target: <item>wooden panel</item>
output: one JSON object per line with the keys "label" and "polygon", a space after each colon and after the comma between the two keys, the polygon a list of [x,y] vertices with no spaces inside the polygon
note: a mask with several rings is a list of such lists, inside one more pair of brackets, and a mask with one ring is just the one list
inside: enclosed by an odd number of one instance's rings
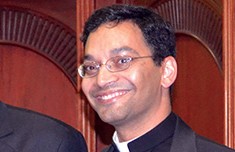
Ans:
{"label": "wooden panel", "polygon": [[62,120],[75,127],[76,129],[78,126],[78,120],[77,101],[76,90],[71,84],[69,80],[57,66],[44,57],[27,49],[16,46],[8,45],[0,45],[0,77],[1,75],[0,84],[0,100],[4,101],[10,104],[35,110],[49,115]]}
{"label": "wooden panel", "polygon": [[234,53],[235,47],[235,1],[233,0],[223,0],[224,11],[224,15],[223,22],[224,20],[223,33],[223,39],[224,65],[225,85],[225,98],[226,114],[227,118],[225,124],[227,130],[226,133],[226,144],[231,147],[235,148],[235,51]]}
{"label": "wooden panel", "polygon": [[39,14],[43,14],[51,17],[61,22],[69,27],[75,31],[76,29],[76,0],[67,0],[69,1],[63,0],[19,0],[1,0],[0,3],[1,6],[10,6],[23,8],[27,10],[32,10],[38,12]]}
{"label": "wooden panel", "polygon": [[208,50],[198,41],[194,38],[186,35],[177,35],[177,51],[178,73],[178,77],[175,83],[173,93],[173,110],[178,114],[198,133],[216,141],[224,145],[224,134],[225,130],[224,125],[225,117],[224,104],[223,77],[218,68],[215,61]]}
{"label": "wooden panel", "polygon": [[194,37],[200,41],[211,53],[215,60],[218,65],[218,68],[222,70],[222,23],[221,6],[217,6],[213,1],[209,0],[171,0],[163,0],[161,1],[157,1],[150,6],[151,7],[155,8],[157,12],[161,15],[174,26],[176,33],[183,33]]}
{"label": "wooden panel", "polygon": [[118,0],[96,0],[95,4],[95,8],[97,9],[102,7],[114,4],[116,4]]}
{"label": "wooden panel", "polygon": [[76,39],[75,32],[68,28],[64,25],[58,22],[47,16],[42,15],[32,11],[20,8],[8,7],[0,7],[0,42],[5,43],[16,44],[21,46],[26,47],[45,56],[53,62],[57,64],[70,79],[75,88],[76,86],[76,78],[77,74],[76,67],[77,62],[76,53]]}
{"label": "wooden panel", "polygon": [[68,1],[64,0],[54,0],[46,1],[36,0],[32,1],[24,0],[0,0],[0,25],[1,77],[1,82],[0,99],[5,101],[11,104],[39,111],[64,121],[78,129],[82,127],[81,120],[81,116],[83,112],[80,108],[80,97],[77,93],[76,83],[77,75],[76,69],[77,65],[76,34],[76,16],[76,0],[72,0]]}
{"label": "wooden panel", "polygon": [[[79,122],[81,122],[81,124],[79,128],[83,134],[86,140],[88,148],[88,151],[92,152],[96,151],[96,135],[94,127],[95,119],[95,113],[86,100],[84,96],[81,91],[81,87],[80,83],[81,79],[79,76],[77,77],[78,81],[77,90],[79,91],[78,94],[78,100],[80,100],[78,108],[80,116]],[[94,9],[95,2],[92,0],[86,1],[88,0],[76,0],[77,2],[76,8],[77,10],[77,21],[76,19],[77,25],[77,37],[80,37],[85,22],[88,17],[92,12],[95,8]],[[78,38],[77,41],[77,45],[79,52],[78,50],[77,56],[78,66],[79,66],[83,52],[83,46],[80,40]]]}

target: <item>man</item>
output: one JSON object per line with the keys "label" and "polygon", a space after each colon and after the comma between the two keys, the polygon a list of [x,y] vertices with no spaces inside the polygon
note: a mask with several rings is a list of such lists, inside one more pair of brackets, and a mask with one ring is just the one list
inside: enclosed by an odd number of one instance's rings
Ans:
{"label": "man", "polygon": [[167,23],[155,12],[142,7],[123,5],[114,5],[96,11],[88,20],[85,25],[83,35],[81,39],[84,44],[85,54],[83,63],[78,70],[81,77],[83,77],[82,84],[82,88],[91,105],[99,115],[103,121],[114,126],[115,130],[113,137],[113,144],[106,149],[107,152],[179,152],[232,152],[233,150],[210,141],[194,133],[177,115],[172,112],[170,96],[170,88],[176,79],[177,71],[177,64],[175,58],[175,36],[171,26]]}
{"label": "man", "polygon": [[62,122],[41,114],[24,109],[11,106],[0,102],[0,152],[87,152],[87,147],[84,139],[80,132]]}

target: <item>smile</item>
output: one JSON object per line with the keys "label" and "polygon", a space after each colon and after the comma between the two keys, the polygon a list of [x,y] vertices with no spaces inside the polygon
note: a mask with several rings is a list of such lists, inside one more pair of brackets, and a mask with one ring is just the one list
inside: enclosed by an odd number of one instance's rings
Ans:
{"label": "smile", "polygon": [[119,91],[117,92],[112,93],[105,95],[100,95],[96,97],[98,100],[104,100],[102,101],[111,100],[120,96],[122,96],[126,94],[128,92],[126,91]]}

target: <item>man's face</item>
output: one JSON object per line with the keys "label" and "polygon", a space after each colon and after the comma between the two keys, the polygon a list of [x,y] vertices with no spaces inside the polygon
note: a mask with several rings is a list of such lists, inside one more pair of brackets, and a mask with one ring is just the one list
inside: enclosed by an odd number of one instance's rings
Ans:
{"label": "man's face", "polygon": [[[143,58],[132,61],[130,67],[124,71],[114,72],[108,71],[104,65],[101,66],[99,72],[96,76],[89,78],[84,78],[82,81],[82,88],[91,105],[103,121],[115,126],[119,126],[123,125],[132,124],[139,122],[147,121],[150,116],[152,115],[156,116],[157,111],[159,111],[159,106],[161,103],[161,67],[156,66],[151,58]],[[145,42],[139,27],[130,22],[124,22],[112,27],[108,24],[101,25],[98,29],[89,35],[85,48],[85,61],[93,61],[105,64],[108,59],[117,56],[128,56],[132,57],[147,56],[151,56],[151,53]]]}

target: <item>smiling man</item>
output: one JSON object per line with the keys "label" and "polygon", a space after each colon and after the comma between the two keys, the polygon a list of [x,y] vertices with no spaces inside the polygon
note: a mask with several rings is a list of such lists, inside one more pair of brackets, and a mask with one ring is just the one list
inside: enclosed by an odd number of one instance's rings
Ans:
{"label": "smiling man", "polygon": [[114,126],[115,130],[113,137],[113,144],[108,147],[105,151],[112,152],[158,152],[197,152],[223,151],[227,152],[234,151],[226,147],[216,144],[196,134],[175,114],[171,111],[170,88],[176,79],[177,73],[177,64],[175,58],[175,39],[174,32],[170,24],[166,22],[157,14],[153,11],[142,7],[123,5],[114,5],[97,10],[88,20],[85,25],[83,35],[81,39],[84,44],[85,52],[84,61],[77,70],[82,78],[82,89],[91,105],[103,121]]}

